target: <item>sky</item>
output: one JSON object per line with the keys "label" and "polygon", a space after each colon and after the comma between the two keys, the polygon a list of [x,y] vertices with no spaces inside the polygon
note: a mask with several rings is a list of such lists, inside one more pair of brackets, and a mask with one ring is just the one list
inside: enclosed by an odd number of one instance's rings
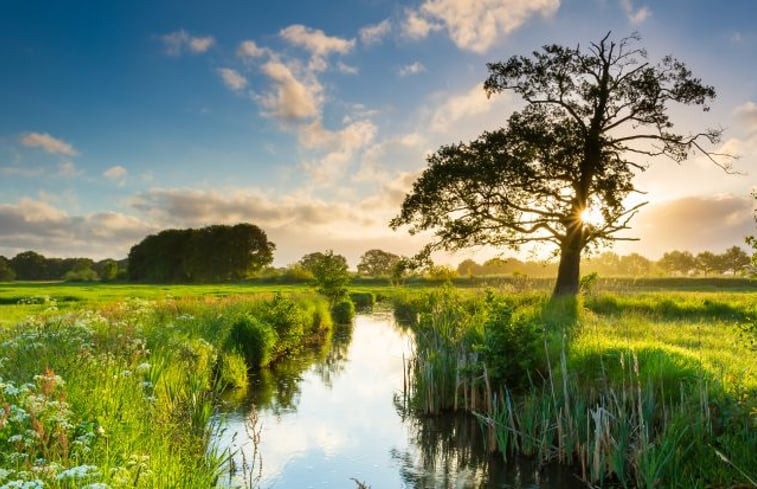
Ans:
{"label": "sky", "polygon": [[[284,266],[313,251],[331,249],[346,256],[353,268],[364,251],[376,247],[399,254],[413,254],[430,238],[387,227],[432,152],[442,145],[472,139],[485,130],[499,128],[521,103],[513,93],[486,98],[481,85],[487,76],[486,63],[533,51],[548,43],[585,46],[610,32],[618,38],[638,31],[652,61],[671,53],[718,92],[709,112],[672,107],[676,129],[685,132],[720,126],[725,129],[721,150],[736,154],[738,175],[729,175],[699,155],[679,165],[665,159],[647,161],[649,169],[634,180],[648,202],[625,235],[641,239],[614,246],[617,253],[637,252],[656,259],[670,249],[721,251],[755,232],[753,191],[757,184],[757,3],[751,0],[720,2],[696,0],[422,0],[410,2],[376,0],[251,2],[149,1],[109,2],[12,0],[4,3],[0,28],[0,254],[10,257],[29,248],[50,256],[126,257],[131,246],[160,229],[251,222],[261,227],[276,245],[274,265]],[[470,256],[481,261],[505,250],[477,249],[439,258],[452,264]]]}

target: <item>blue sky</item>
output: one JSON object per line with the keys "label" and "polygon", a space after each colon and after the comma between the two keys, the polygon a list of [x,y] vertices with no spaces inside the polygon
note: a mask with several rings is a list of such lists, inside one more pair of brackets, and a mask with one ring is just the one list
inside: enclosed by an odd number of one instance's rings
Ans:
{"label": "blue sky", "polygon": [[[674,109],[679,130],[721,125],[726,128],[724,147],[741,156],[736,166],[746,175],[727,175],[699,157],[679,166],[658,160],[637,181],[651,203],[635,221],[633,233],[643,241],[616,248],[620,252],[638,251],[654,258],[671,248],[722,250],[753,230],[751,191],[757,181],[757,35],[757,4],[749,0],[724,2],[609,0],[428,0],[404,2],[364,0],[336,2],[133,2],[7,2],[0,18],[0,108],[0,254],[8,256],[30,248],[51,256],[123,257],[144,235],[165,228],[248,221],[260,225],[277,245],[276,263],[284,266],[310,251],[329,248],[346,255],[354,266],[360,254],[374,246],[409,255],[421,245],[424,238],[391,231],[386,225],[425,162],[424,155],[445,143],[470,139],[483,130],[500,126],[519,103],[512,95],[486,100],[480,86],[486,75],[485,63],[532,51],[545,43],[586,44],[610,31],[621,37],[638,30],[652,60],[671,52],[719,92],[710,113]],[[470,256],[488,258],[493,250],[474,250]]]}

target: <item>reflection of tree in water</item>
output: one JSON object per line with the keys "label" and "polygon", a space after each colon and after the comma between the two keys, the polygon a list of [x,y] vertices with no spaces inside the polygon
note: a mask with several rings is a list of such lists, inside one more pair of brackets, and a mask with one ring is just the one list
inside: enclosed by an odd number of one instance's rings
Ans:
{"label": "reflection of tree in water", "polygon": [[352,325],[336,326],[333,331],[316,344],[307,346],[303,351],[289,355],[276,362],[273,366],[255,371],[250,376],[250,394],[245,404],[254,406],[259,410],[269,410],[276,415],[296,412],[300,394],[300,383],[303,379],[303,374],[311,368],[324,384],[331,387],[334,376],[344,370],[347,360],[347,351],[352,338]]}
{"label": "reflection of tree in water", "polygon": [[570,469],[560,466],[541,467],[529,460],[518,459],[505,462],[499,454],[487,452],[486,439],[477,419],[469,415],[413,416],[396,400],[395,405],[408,428],[409,444],[407,451],[393,449],[390,453],[391,457],[398,462],[401,477],[408,487],[419,489],[489,489],[505,487],[516,489],[567,489],[584,487],[571,473]]}
{"label": "reflection of tree in water", "polygon": [[347,355],[350,344],[352,340],[353,325],[336,325],[329,343],[330,347],[325,349],[326,353],[322,360],[315,363],[313,370],[327,387],[331,388],[333,384],[333,379],[345,369],[347,362]]}
{"label": "reflection of tree in water", "polygon": [[492,457],[484,450],[484,440],[476,420],[470,416],[454,416],[416,417],[409,415],[404,418],[409,430],[409,446],[407,451],[392,450],[391,456],[400,463],[400,476],[411,488],[479,488],[496,487],[488,484],[488,469]]}

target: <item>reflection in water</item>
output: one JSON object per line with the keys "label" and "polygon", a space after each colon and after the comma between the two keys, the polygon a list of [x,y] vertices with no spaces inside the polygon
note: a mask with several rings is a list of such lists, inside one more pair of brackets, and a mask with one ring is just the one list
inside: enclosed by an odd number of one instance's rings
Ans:
{"label": "reflection in water", "polygon": [[274,368],[261,370],[252,376],[248,397],[241,402],[229,405],[225,429],[219,437],[219,445],[236,450],[234,465],[238,478],[258,478],[259,487],[280,489],[318,487],[355,489],[353,478],[364,482],[373,489],[421,488],[561,488],[582,487],[565,472],[538,471],[526,463],[503,463],[500,457],[488,454],[476,420],[470,416],[414,417],[402,406],[403,362],[410,352],[408,336],[395,326],[390,313],[357,316],[354,327],[337,328],[325,344],[279,363]]}

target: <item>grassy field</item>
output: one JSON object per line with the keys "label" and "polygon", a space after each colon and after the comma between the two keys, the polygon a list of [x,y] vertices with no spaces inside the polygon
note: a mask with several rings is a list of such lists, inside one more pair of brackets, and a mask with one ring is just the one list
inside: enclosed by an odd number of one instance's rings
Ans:
{"label": "grassy field", "polygon": [[[456,289],[423,282],[397,288],[369,281],[356,284],[353,291],[372,292],[393,302],[397,315],[411,320],[417,343],[413,385],[416,410],[431,413],[455,409],[477,413],[489,434],[490,447],[506,457],[518,454],[573,466],[578,476],[597,487],[753,487],[757,472],[757,353],[754,346],[757,293],[748,282],[696,281],[687,284],[678,279],[663,291],[659,282],[603,282],[577,302],[556,307],[548,302],[548,282],[502,282],[493,290],[471,285]],[[246,388],[246,368],[264,365],[330,333],[329,308],[307,286],[279,284],[172,286],[102,284],[0,283],[0,488],[211,487],[218,482],[226,455],[210,447],[213,408],[223,390]]]}

